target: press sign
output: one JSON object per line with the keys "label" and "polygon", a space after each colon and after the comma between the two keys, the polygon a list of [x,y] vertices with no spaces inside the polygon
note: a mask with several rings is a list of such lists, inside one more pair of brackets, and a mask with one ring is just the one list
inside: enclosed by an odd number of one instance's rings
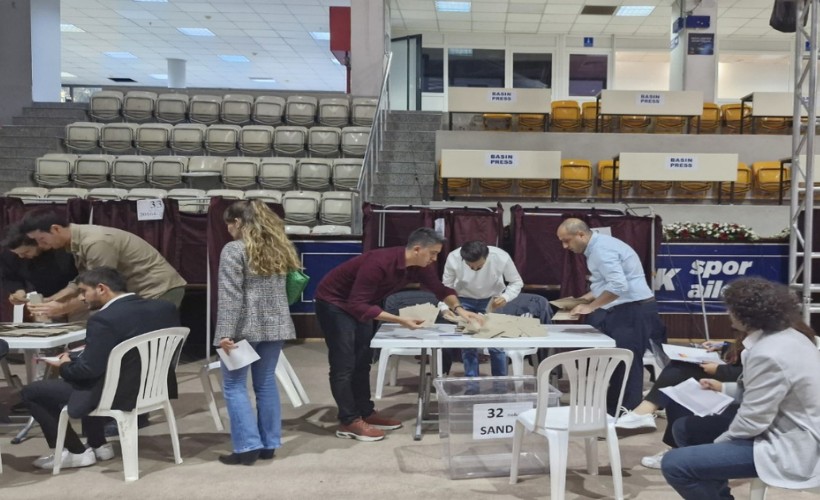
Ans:
{"label": "press sign", "polygon": [[137,200],[137,216],[139,221],[162,220],[164,216],[164,202],[160,199],[144,199],[140,200]]}
{"label": "press sign", "polygon": [[637,98],[637,105],[664,105],[664,98],[663,94],[657,93],[651,93],[639,92]]}
{"label": "press sign", "polygon": [[515,167],[518,162],[518,157],[517,153],[511,152],[488,152],[486,158],[487,166],[494,167]]}
{"label": "press sign", "polygon": [[517,416],[523,412],[531,409],[535,406],[533,402],[504,402],[500,403],[476,404],[473,407],[473,440],[479,440],[490,439],[509,438],[513,436],[514,426]]}
{"label": "press sign", "polygon": [[671,170],[695,170],[697,166],[697,162],[695,157],[691,156],[672,156],[668,158],[667,168]]}
{"label": "press sign", "polygon": [[515,102],[515,92],[511,91],[490,91],[488,95],[489,102],[499,102],[508,103]]}

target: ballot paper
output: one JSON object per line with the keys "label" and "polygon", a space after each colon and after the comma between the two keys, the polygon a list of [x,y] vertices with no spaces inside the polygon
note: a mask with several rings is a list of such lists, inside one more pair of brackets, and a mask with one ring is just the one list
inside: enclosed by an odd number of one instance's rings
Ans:
{"label": "ballot paper", "polygon": [[680,346],[667,344],[662,344],[663,350],[668,357],[670,361],[681,361],[694,364],[709,363],[725,364],[717,352],[707,350],[698,348]]}
{"label": "ballot paper", "polygon": [[554,321],[576,321],[580,318],[578,315],[574,315],[567,311],[560,310],[555,313],[551,319]]}
{"label": "ballot paper", "polygon": [[56,363],[60,361],[60,356],[42,356],[37,358],[36,358],[38,362],[43,361],[41,362],[52,363]]}
{"label": "ballot paper", "polygon": [[690,378],[674,386],[661,388],[660,391],[664,393],[676,402],[690,410],[697,416],[706,416],[716,414],[720,414],[734,401],[733,398],[725,394],[708,389],[703,389],[698,382],[694,378]]}
{"label": "ballot paper", "polygon": [[508,338],[531,337],[542,337],[547,336],[547,332],[538,318],[517,316],[495,313],[490,313],[485,316],[485,321],[483,325],[475,325],[466,331],[475,330],[472,332],[475,338]]}
{"label": "ballot paper", "polygon": [[575,307],[579,305],[585,304],[589,304],[591,300],[580,298],[570,297],[566,297],[551,301],[550,300],[550,304],[560,309],[571,311]]}
{"label": "ballot paper", "polygon": [[424,321],[421,326],[430,326],[434,324],[439,313],[439,309],[433,304],[426,303],[402,308],[399,311],[399,316],[407,318],[422,320]]}
{"label": "ballot paper", "polygon": [[242,340],[235,343],[236,348],[230,351],[229,356],[221,347],[216,350],[223,364],[231,371],[247,366],[260,359],[260,357],[250,344],[246,340]]}

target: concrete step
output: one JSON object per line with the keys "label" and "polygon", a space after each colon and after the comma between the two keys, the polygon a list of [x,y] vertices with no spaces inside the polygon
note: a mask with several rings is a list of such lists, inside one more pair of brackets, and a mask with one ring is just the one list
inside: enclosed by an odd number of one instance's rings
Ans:
{"label": "concrete step", "polygon": [[13,170],[24,170],[29,172],[33,172],[35,165],[35,158],[8,158],[0,157],[0,167],[1,165],[0,171],[8,169]]}
{"label": "concrete step", "polygon": [[31,126],[45,126],[56,127],[63,126],[82,120],[78,120],[70,118],[54,118],[32,117],[15,116],[12,119],[12,125]]}
{"label": "concrete step", "polygon": [[427,173],[399,174],[395,173],[386,173],[382,172],[375,176],[373,183],[374,186],[384,186],[388,185],[403,186],[407,189],[412,192],[415,186],[419,186],[423,189],[430,189],[434,184],[434,175]]}
{"label": "concrete step", "polygon": [[415,122],[421,122],[441,124],[443,114],[439,112],[407,111],[391,111],[388,115],[388,121]]}
{"label": "concrete step", "polygon": [[440,125],[421,122],[388,121],[385,130],[388,131],[399,131],[422,132],[434,132],[443,129]]}
{"label": "concrete step", "polygon": [[0,137],[44,137],[65,138],[65,127],[39,126],[8,125],[6,126],[0,127]]}
{"label": "concrete step", "polygon": [[53,151],[46,147],[4,147],[0,146],[0,158],[36,158],[48,153],[53,152],[57,153],[61,151]]}
{"label": "concrete step", "polygon": [[380,160],[388,162],[435,162],[435,150],[425,151],[395,151],[385,150],[380,153]]}
{"label": "concrete step", "polygon": [[416,200],[432,196],[432,186],[418,186],[380,185],[373,185],[373,197],[394,198],[415,198]]}
{"label": "concrete step", "polygon": [[393,151],[435,151],[435,142],[411,141],[413,140],[407,141],[389,141],[385,140],[382,145],[382,152]]}
{"label": "concrete step", "polygon": [[22,116],[25,117],[48,118],[69,118],[78,121],[88,121],[89,117],[86,111],[82,109],[55,107],[24,107]]}
{"label": "concrete step", "polygon": [[30,107],[37,108],[49,108],[72,109],[78,109],[89,110],[89,103],[60,102],[33,102]]}
{"label": "concrete step", "polygon": [[393,162],[381,161],[379,164],[379,173],[400,174],[426,174],[433,175],[435,172],[435,162]]}
{"label": "concrete step", "polygon": [[435,131],[386,131],[383,137],[385,142],[390,141],[410,141],[418,143],[422,142],[435,143]]}
{"label": "concrete step", "polygon": [[30,137],[12,136],[12,137],[0,135],[0,147],[34,148],[47,148],[59,152],[63,152],[63,143],[62,139],[53,137]]}
{"label": "concrete step", "polygon": [[[25,185],[32,182],[33,169],[18,169],[2,168],[0,171],[0,182],[9,182],[12,186],[19,185]],[[2,164],[3,159],[0,159],[0,164]]]}

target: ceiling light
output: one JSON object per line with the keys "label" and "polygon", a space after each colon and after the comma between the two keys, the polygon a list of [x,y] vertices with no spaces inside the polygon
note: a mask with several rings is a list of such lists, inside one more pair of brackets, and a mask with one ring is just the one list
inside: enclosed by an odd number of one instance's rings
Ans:
{"label": "ceiling light", "polygon": [[310,32],[310,35],[316,40],[325,41],[330,39],[330,33],[328,32]]}
{"label": "ceiling light", "polygon": [[82,33],[86,31],[78,27],[73,24],[61,24],[60,27],[61,32]]}
{"label": "ceiling light", "polygon": [[207,28],[177,28],[177,30],[186,35],[191,36],[208,37],[212,37],[216,35]]}
{"label": "ceiling light", "polygon": [[219,55],[220,59],[221,59],[226,62],[249,62],[248,58],[242,55]]}
{"label": "ceiling light", "polygon": [[276,83],[276,79],[269,77],[250,77],[250,80],[261,83]]}
{"label": "ceiling light", "polygon": [[[165,74],[150,74],[150,75],[153,79],[162,80],[167,80],[169,75]],[[138,1],[159,1],[157,0],[135,0]]]}
{"label": "ceiling light", "polygon": [[67,72],[61,72],[61,78],[76,78],[77,76],[71,73]]}
{"label": "ceiling light", "polygon": [[104,56],[105,55],[112,58],[123,59],[136,59],[137,57],[131,53],[129,52],[104,52]]}
{"label": "ceiling light", "polygon": [[465,1],[448,1],[438,0],[435,2],[436,6],[436,10],[439,12],[455,12],[466,13],[471,12],[471,2]]}
{"label": "ceiling light", "polygon": [[653,11],[655,7],[653,6],[620,6],[617,10],[615,14],[617,16],[643,16],[641,17],[649,16]]}

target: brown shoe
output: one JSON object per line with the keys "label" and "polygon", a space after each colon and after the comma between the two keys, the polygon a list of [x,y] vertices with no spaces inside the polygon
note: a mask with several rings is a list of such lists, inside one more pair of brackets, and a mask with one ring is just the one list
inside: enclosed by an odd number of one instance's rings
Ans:
{"label": "brown shoe", "polygon": [[364,421],[371,426],[383,430],[394,430],[402,427],[403,425],[400,420],[389,418],[382,416],[375,410],[370,416],[364,418]]}
{"label": "brown shoe", "polygon": [[335,435],[340,438],[353,439],[361,441],[378,441],[384,439],[385,435],[383,431],[376,428],[370,425],[362,419],[358,418],[349,424],[345,425],[341,423]]}

